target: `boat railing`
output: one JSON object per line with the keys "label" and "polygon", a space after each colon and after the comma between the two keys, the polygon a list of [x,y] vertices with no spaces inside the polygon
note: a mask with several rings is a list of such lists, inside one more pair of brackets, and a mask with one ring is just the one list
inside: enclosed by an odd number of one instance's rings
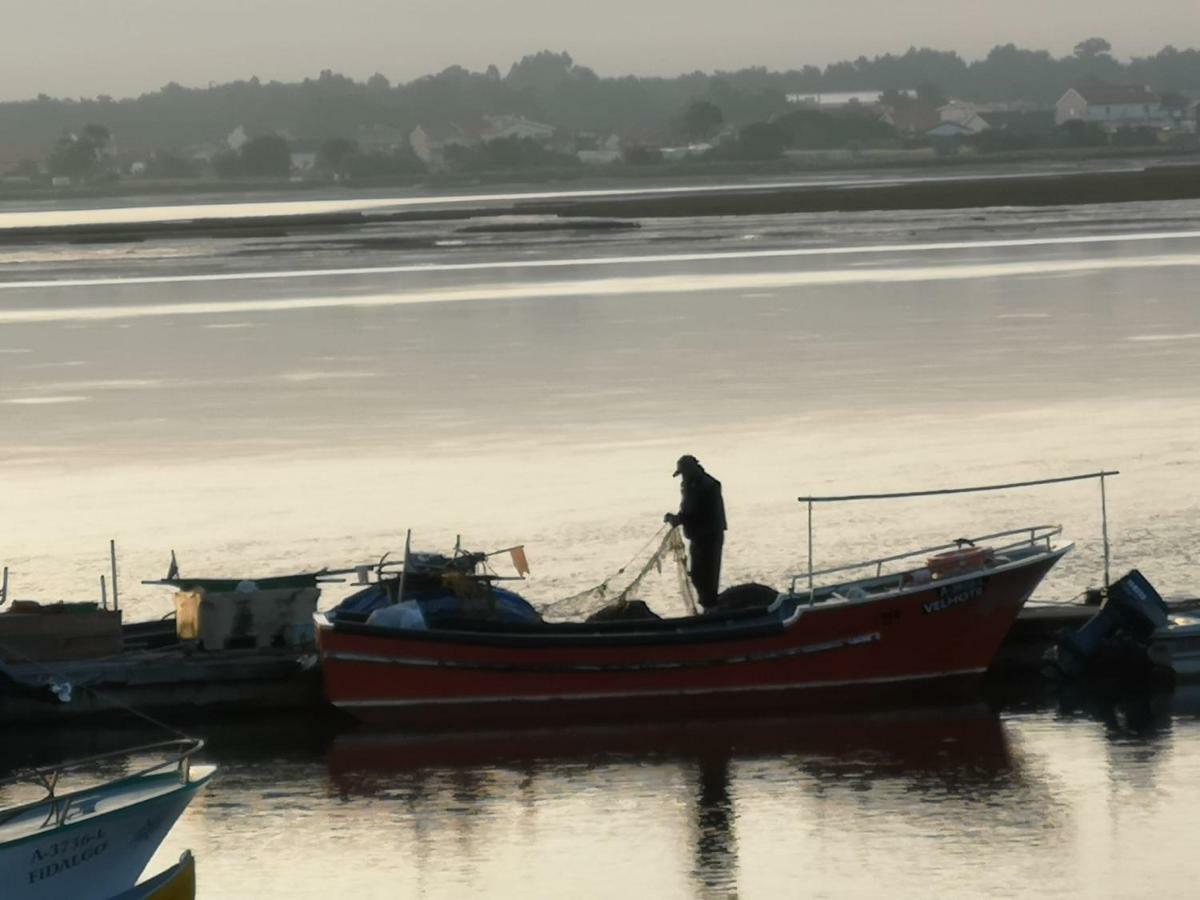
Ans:
{"label": "boat railing", "polygon": [[[1100,489],[1101,523],[1104,567],[1103,571],[1104,585],[1110,584],[1110,551],[1107,522],[1106,479],[1121,474],[1115,470],[1102,470],[1095,472],[1018,482],[911,491],[828,496],[803,496],[798,498],[807,508],[808,569],[804,576],[794,576],[792,580],[792,594],[801,577],[807,577],[810,603],[815,599],[815,576],[864,567],[881,561],[875,560],[860,564],[816,571],[814,564],[814,505],[854,501],[906,499],[1010,490],[1092,480],[1098,480]],[[930,551],[917,551],[897,557],[913,556]],[[1013,533],[1022,533],[1030,529],[1016,529]],[[1008,533],[1003,532],[991,537],[1003,536]],[[991,539],[983,536],[979,540]]]}
{"label": "boat railing", "polygon": [[0,781],[0,790],[19,785],[32,785],[42,789],[46,792],[38,799],[0,811],[0,823],[44,804],[49,804],[45,820],[40,827],[61,827],[70,817],[80,790],[75,790],[65,795],[58,794],[59,785],[64,776],[107,762],[150,754],[160,754],[165,757],[152,764],[107,782],[107,787],[160,773],[177,772],[181,784],[186,784],[190,778],[191,757],[205,747],[202,739],[180,738],[95,755],[65,762],[57,765],[23,770]]}
{"label": "boat railing", "polygon": [[[990,548],[997,556],[1016,549],[1040,549],[1043,545],[1048,553],[1053,547],[1053,538],[1062,533],[1062,525],[1036,525],[986,534],[968,538],[962,538],[946,543],[878,558],[792,575],[790,593],[796,594],[798,582],[805,579],[809,580],[810,602],[814,597],[813,579],[833,574],[855,571],[875,567],[874,578],[884,579],[883,567],[887,564],[953,550],[968,545],[1008,538],[1022,537]],[[900,586],[905,573],[900,572],[888,576],[896,578],[896,586]]]}

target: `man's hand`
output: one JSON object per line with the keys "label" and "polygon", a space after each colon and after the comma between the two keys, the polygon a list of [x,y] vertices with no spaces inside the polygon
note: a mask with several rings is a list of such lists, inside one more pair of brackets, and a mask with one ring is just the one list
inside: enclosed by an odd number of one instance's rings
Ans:
{"label": "man's hand", "polygon": [[663,522],[676,528],[680,524],[678,515],[673,513],[664,514]]}

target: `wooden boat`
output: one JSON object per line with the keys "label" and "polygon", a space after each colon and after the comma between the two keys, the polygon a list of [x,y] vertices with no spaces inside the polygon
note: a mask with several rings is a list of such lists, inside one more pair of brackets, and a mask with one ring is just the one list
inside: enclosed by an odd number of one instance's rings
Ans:
{"label": "wooden boat", "polygon": [[141,883],[132,889],[115,896],[110,900],[194,900],[196,891],[195,861],[190,851],[185,851],[177,864]]}
{"label": "wooden boat", "polygon": [[[1057,546],[1058,525],[1007,531],[809,574],[810,585],[801,588],[799,575],[768,607],[659,620],[564,623],[459,620],[451,624],[422,623],[423,627],[384,626],[326,614],[315,617],[327,698],[342,710],[366,721],[455,728],[517,723],[755,713],[885,702],[890,699],[971,694],[1020,610],[1044,576],[1072,546]],[[868,578],[819,584],[814,578],[863,568],[875,570]],[[910,567],[884,574],[884,567],[901,562]]]}
{"label": "wooden boat", "polygon": [[[131,889],[168,832],[194,796],[216,770],[210,766],[191,766],[191,757],[203,746],[202,742],[184,739],[140,747],[31,771],[0,783],[0,800],[9,800],[11,805],[0,807],[0,882],[5,900],[60,900],[64,898],[106,900]],[[109,771],[123,758],[134,759],[150,755],[166,758],[129,774],[72,790],[63,790],[64,779],[77,780],[96,770]],[[41,795],[29,800],[20,796],[31,792]]]}

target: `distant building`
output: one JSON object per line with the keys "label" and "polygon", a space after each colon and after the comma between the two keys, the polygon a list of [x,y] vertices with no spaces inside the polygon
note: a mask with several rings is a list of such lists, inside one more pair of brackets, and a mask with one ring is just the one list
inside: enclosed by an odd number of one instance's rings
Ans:
{"label": "distant building", "polygon": [[621,138],[614,134],[601,141],[591,141],[588,145],[577,150],[577,157],[581,163],[595,165],[606,165],[621,161],[623,157]]}
{"label": "distant building", "polygon": [[529,139],[544,144],[552,143],[559,131],[553,126],[533,121],[518,115],[498,114],[484,116],[480,119],[464,123],[448,123],[436,125],[420,124],[409,133],[408,143],[415,154],[428,166],[434,170],[445,166],[445,151],[452,146],[472,146],[490,141],[504,139]]}
{"label": "distant building", "polygon": [[713,145],[706,142],[702,142],[680,146],[664,147],[660,149],[664,161],[677,161],[702,156],[710,151]]}
{"label": "distant building", "polygon": [[941,122],[937,107],[927,101],[919,100],[909,100],[885,107],[881,119],[901,133],[911,135],[924,134],[938,126]]}
{"label": "distant building", "polygon": [[1162,96],[1163,116],[1170,122],[1170,130],[1190,134],[1195,134],[1197,129],[1197,101],[1178,93],[1167,93]]}
{"label": "distant building", "polygon": [[470,136],[459,125],[449,124],[447,125],[418,125],[409,133],[409,144],[416,156],[432,169],[438,169],[445,165],[445,149],[451,145],[467,146],[478,143],[478,140]]}
{"label": "distant building", "polygon": [[1095,80],[1089,80],[1066,91],[1056,104],[1055,121],[1058,126],[1073,120],[1096,124],[1110,132],[1122,128],[1144,127],[1169,128],[1169,120],[1164,111],[1160,97],[1149,87],[1144,85],[1118,85]]}
{"label": "distant building", "polygon": [[[868,90],[870,91],[790,93],[786,95],[786,101],[790,104],[823,109],[829,109],[840,108],[857,104],[872,105],[879,103],[883,92],[879,90]],[[897,92],[902,96],[915,98],[915,91],[905,90]]]}
{"label": "distant building", "polygon": [[224,142],[227,148],[234,152],[238,152],[248,142],[249,138],[245,129],[242,125],[239,125],[226,137]]}
{"label": "distant building", "polygon": [[938,114],[942,124],[956,126],[968,134],[977,134],[988,129],[990,126],[987,120],[981,115],[980,108],[974,104],[961,101],[952,101],[938,109]]}
{"label": "distant building", "polygon": [[480,139],[484,141],[506,138],[531,139],[541,142],[549,142],[555,137],[557,129],[553,126],[527,119],[523,116],[502,114],[504,115],[487,115],[483,117],[485,126],[480,133]]}
{"label": "distant building", "polygon": [[317,155],[316,151],[306,150],[292,150],[290,156],[291,170],[295,173],[303,173],[308,172],[314,169],[316,165]]}
{"label": "distant building", "polygon": [[959,138],[972,136],[980,132],[978,132],[956,122],[944,121],[935,127],[925,132],[926,136],[932,138]]}

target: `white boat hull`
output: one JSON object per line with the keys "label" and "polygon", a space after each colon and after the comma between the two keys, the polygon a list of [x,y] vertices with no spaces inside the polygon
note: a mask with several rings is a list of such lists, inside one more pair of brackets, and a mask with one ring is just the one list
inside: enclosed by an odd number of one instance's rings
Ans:
{"label": "white boat hull", "polygon": [[[192,778],[168,791],[145,791],[150,786],[135,783],[128,787],[148,793],[145,799],[126,797],[127,802],[107,812],[102,808],[113,799],[101,787],[89,797],[75,799],[62,825],[0,843],[0,882],[5,900],[107,900],[131,888],[194,795],[212,773],[196,767]],[[52,817],[52,808],[49,800],[30,809],[24,816]],[[0,837],[17,826],[18,822],[0,823]]]}

